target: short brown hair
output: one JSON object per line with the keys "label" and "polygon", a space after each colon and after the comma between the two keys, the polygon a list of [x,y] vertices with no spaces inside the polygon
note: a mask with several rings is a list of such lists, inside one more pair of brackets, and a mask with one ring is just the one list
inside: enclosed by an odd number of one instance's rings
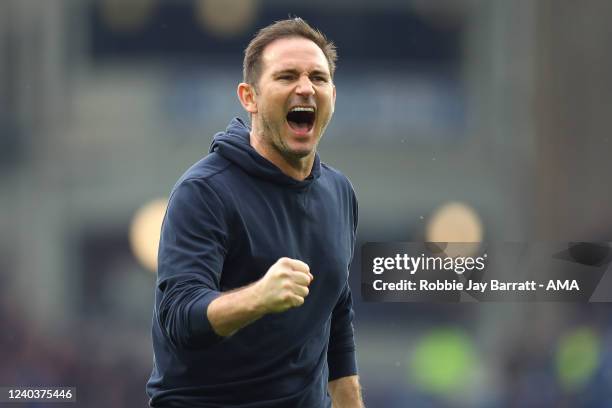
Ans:
{"label": "short brown hair", "polygon": [[301,37],[312,41],[322,50],[327,60],[332,79],[335,71],[337,56],[336,46],[330,41],[318,30],[313,28],[302,18],[297,17],[292,19],[281,20],[274,23],[259,30],[255,36],[250,42],[244,52],[243,71],[243,81],[255,87],[261,74],[262,56],[263,52],[267,45],[278,39],[294,37]]}

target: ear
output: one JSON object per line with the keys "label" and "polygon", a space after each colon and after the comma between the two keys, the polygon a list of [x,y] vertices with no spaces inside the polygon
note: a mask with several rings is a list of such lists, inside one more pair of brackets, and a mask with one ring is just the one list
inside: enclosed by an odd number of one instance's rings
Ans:
{"label": "ear", "polygon": [[249,84],[243,82],[238,85],[237,90],[237,95],[244,109],[251,114],[257,113],[258,109],[257,108],[256,96],[256,92],[254,88]]}
{"label": "ear", "polygon": [[335,109],[336,95],[336,88],[334,84],[332,84],[333,89],[332,100],[332,104],[331,109],[332,107],[332,113],[333,113]]}

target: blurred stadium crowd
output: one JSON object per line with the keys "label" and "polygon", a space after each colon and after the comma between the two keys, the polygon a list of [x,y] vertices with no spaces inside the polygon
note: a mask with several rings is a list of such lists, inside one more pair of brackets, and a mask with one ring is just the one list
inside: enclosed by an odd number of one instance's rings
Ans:
{"label": "blurred stadium crowd", "polygon": [[[543,0],[339,1],[221,0],[5,0],[0,3],[0,224],[0,386],[59,385],[76,386],[78,407],[146,407],[144,386],[151,369],[150,323],[153,299],[156,236],[168,191],[183,171],[206,152],[213,135],[234,116],[245,117],[235,97],[235,86],[241,79],[242,50],[256,29],[288,15],[299,15],[327,34],[339,47],[337,110],[320,148],[322,158],[352,179],[360,201],[359,241],[419,241],[443,237],[496,241],[612,241],[612,193],[606,176],[612,173],[610,123],[612,57],[610,50],[612,3],[601,0],[582,2]],[[364,394],[367,407],[612,407],[612,321],[608,304],[532,303],[427,304],[367,303],[360,299],[359,258],[350,272],[356,312],[355,326]]]}

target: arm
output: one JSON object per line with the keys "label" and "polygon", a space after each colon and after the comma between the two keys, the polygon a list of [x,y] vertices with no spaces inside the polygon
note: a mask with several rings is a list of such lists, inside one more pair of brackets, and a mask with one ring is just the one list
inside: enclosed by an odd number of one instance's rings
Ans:
{"label": "arm", "polygon": [[329,370],[329,383],[338,379],[357,375],[357,368],[352,320],[353,320],[352,297],[348,282],[346,282],[344,289],[332,313],[329,342],[327,354],[327,359]]}
{"label": "arm", "polygon": [[344,377],[328,382],[328,389],[332,400],[333,408],[364,408],[358,376],[356,375]]}
{"label": "arm", "polygon": [[260,280],[243,288],[225,293],[210,303],[207,312],[207,317],[214,331],[219,335],[224,337],[232,334],[266,314],[282,312],[290,308],[301,306],[309,292],[308,287],[312,280],[308,265],[298,260],[287,258],[280,258],[266,273]]}
{"label": "arm", "polygon": [[[329,377],[328,388],[334,408],[364,408],[357,371],[354,336],[352,322],[354,316],[351,291],[347,281],[344,289],[332,313],[332,319],[327,360],[329,368]],[[351,213],[353,220],[353,238],[352,247],[354,247],[358,220],[358,208],[356,198],[351,188]],[[353,256],[351,252],[351,263]]]}
{"label": "arm", "polygon": [[182,182],[175,187],[170,197],[161,232],[158,259],[158,272],[156,288],[154,317],[161,332],[168,343],[177,348],[186,348],[211,345],[221,340],[214,332],[205,316],[209,303],[220,295],[221,272],[229,247],[228,219],[222,201],[213,189],[205,180],[189,179]]}
{"label": "arm", "polygon": [[202,180],[187,180],[178,185],[171,197],[161,233],[156,301],[156,318],[167,340],[176,347],[188,347],[214,344],[267,313],[280,312],[303,304],[312,276],[307,265],[300,261],[283,258],[276,262],[259,281],[237,290],[221,293],[220,288],[221,274],[229,246],[229,221],[222,200],[207,182]]}

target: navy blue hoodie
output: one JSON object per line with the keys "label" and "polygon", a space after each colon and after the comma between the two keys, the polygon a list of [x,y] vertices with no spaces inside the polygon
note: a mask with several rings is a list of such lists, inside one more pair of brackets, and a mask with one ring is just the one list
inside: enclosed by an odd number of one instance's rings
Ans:
{"label": "navy blue hoodie", "polygon": [[[154,366],[147,388],[152,407],[328,408],[332,406],[327,391],[327,381],[356,374],[355,349],[352,324],[352,299],[348,281],[348,272],[353,253],[357,220],[357,204],[353,190],[345,176],[322,163],[317,155],[310,176],[303,181],[292,179],[255,151],[249,143],[249,128],[239,119],[233,119],[225,132],[215,135],[209,154],[189,169],[179,180],[172,191],[161,234],[152,334],[154,353]],[[242,287],[260,279],[280,257],[296,258],[308,264],[314,279],[303,305],[281,313],[267,315],[226,338],[216,335],[206,316],[208,304],[225,291]]]}

